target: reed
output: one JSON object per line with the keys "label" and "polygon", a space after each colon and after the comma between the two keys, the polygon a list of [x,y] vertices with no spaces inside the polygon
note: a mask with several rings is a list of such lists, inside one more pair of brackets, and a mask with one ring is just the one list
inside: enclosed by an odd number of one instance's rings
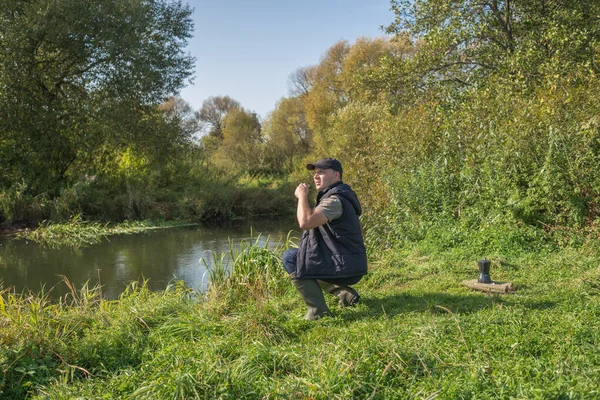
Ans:
{"label": "reed", "polygon": [[196,225],[190,223],[178,221],[159,222],[147,221],[128,221],[118,224],[109,224],[83,220],[80,215],[75,215],[68,221],[64,223],[57,223],[46,221],[41,224],[38,228],[32,231],[19,232],[15,236],[20,239],[31,240],[45,246],[52,248],[63,247],[63,246],[76,248],[99,243],[110,235],[129,234],[134,234],[149,230]]}
{"label": "reed", "polygon": [[286,282],[281,264],[281,253],[290,246],[292,233],[290,232],[284,243],[279,245],[273,250],[269,250],[269,236],[263,241],[262,234],[258,234],[255,238],[251,230],[250,239],[241,241],[237,244],[230,241],[228,253],[218,254],[214,252],[211,255],[211,264],[204,257],[200,261],[209,273],[209,290],[215,293],[221,293],[228,292],[237,296],[250,296],[256,299],[263,299],[281,294]]}

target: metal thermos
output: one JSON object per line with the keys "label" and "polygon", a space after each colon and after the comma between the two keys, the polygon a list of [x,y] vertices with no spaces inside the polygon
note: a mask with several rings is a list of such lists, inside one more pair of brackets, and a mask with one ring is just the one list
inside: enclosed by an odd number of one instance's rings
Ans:
{"label": "metal thermos", "polygon": [[478,265],[480,274],[479,273],[478,282],[481,283],[491,283],[492,281],[489,274],[491,262],[489,260],[486,259],[478,261]]}

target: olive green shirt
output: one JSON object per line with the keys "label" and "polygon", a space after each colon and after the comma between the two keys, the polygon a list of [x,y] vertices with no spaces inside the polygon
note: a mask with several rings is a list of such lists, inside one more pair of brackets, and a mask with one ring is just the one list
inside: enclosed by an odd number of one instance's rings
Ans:
{"label": "olive green shirt", "polygon": [[343,210],[342,203],[338,197],[334,195],[326,198],[321,201],[316,208],[325,214],[329,221],[334,220],[342,216]]}

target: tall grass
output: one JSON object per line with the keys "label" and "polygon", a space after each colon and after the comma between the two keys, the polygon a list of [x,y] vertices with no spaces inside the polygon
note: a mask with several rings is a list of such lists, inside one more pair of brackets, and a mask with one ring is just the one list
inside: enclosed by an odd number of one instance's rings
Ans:
{"label": "tall grass", "polygon": [[215,296],[225,293],[232,296],[249,296],[260,301],[268,297],[276,296],[282,293],[286,280],[282,271],[282,263],[280,254],[287,250],[292,242],[292,232],[289,232],[285,241],[273,250],[269,249],[269,236],[264,241],[261,233],[254,238],[252,231],[250,240],[242,240],[237,244],[229,242],[229,253],[218,255],[212,252],[212,262],[210,266],[206,259],[202,257],[201,262],[209,273],[210,289]]}

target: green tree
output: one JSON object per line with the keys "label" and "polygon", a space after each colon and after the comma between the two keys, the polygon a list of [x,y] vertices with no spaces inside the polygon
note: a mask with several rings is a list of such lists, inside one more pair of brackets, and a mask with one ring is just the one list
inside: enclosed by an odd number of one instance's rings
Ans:
{"label": "green tree", "polygon": [[139,125],[167,95],[177,92],[191,75],[194,59],[183,51],[192,30],[191,9],[179,1],[163,0],[90,0],[84,4],[76,0],[4,0],[0,12],[0,184],[4,187],[20,180],[27,181],[32,191],[56,191],[76,166],[99,149],[127,144],[141,144],[149,138]]}
{"label": "green tree", "polygon": [[600,3],[581,0],[535,0],[523,2],[508,0],[415,0],[391,0],[392,7],[397,19],[388,28],[388,32],[413,40],[423,39],[421,48],[412,61],[412,70],[424,86],[435,86],[439,92],[441,84],[455,89],[478,84],[491,75],[504,78],[509,82],[531,88],[545,80],[554,80],[561,75],[584,80],[587,73],[599,71],[595,60],[600,40]]}

